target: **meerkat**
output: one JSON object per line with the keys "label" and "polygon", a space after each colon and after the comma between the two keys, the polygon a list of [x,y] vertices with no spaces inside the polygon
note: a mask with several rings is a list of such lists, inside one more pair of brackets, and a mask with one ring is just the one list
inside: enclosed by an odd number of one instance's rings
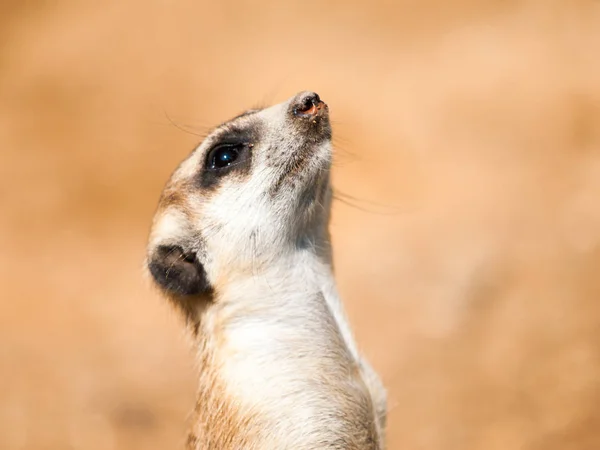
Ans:
{"label": "meerkat", "polygon": [[378,376],[358,350],[336,288],[333,271],[329,226],[332,192],[330,181],[332,149],[328,106],[314,92],[302,92],[282,103],[263,109],[250,110],[215,128],[173,173],[162,193],[151,229],[146,264],[155,283],[183,315],[191,334],[199,367],[197,401],[186,446],[190,450],[310,450],[314,449],[383,450],[386,415],[386,392]]}

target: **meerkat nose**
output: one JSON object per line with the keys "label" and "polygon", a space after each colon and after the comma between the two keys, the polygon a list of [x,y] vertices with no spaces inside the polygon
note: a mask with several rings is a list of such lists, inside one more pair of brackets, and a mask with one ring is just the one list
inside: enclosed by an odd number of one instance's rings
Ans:
{"label": "meerkat nose", "polygon": [[328,109],[327,105],[322,101],[317,93],[311,92],[302,92],[295,97],[292,102],[292,108],[294,115],[302,117],[314,117],[320,114],[324,110]]}

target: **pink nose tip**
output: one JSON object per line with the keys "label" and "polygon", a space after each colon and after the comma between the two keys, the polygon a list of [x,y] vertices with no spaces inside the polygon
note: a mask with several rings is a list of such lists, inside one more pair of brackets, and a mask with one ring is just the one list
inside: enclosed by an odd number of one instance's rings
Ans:
{"label": "pink nose tip", "polygon": [[309,92],[299,96],[295,103],[294,110],[295,115],[300,116],[314,116],[318,115],[321,111],[328,108],[326,104],[320,98],[317,93]]}

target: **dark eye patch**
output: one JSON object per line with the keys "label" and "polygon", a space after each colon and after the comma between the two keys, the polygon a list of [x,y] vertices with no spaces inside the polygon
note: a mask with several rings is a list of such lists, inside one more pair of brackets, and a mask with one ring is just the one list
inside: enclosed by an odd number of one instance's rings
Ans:
{"label": "dark eye patch", "polygon": [[258,126],[251,124],[246,124],[246,127],[242,127],[230,125],[225,125],[206,154],[199,177],[200,186],[204,189],[212,189],[216,187],[222,179],[234,174],[240,175],[249,173],[251,167],[252,153],[253,148],[258,138]]}
{"label": "dark eye patch", "polygon": [[207,189],[215,188],[219,184],[220,180],[235,173],[240,174],[248,173],[250,169],[251,156],[253,144],[244,142],[236,144],[220,144],[212,148],[207,154],[205,160],[203,169],[200,174],[200,184],[202,188]]}

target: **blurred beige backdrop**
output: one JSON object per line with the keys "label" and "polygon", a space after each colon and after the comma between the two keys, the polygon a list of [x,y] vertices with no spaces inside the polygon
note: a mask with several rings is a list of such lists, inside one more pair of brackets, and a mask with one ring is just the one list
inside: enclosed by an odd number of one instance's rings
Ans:
{"label": "blurred beige backdrop", "polygon": [[178,318],[144,281],[142,267],[146,234],[161,187],[178,162],[200,141],[198,134],[246,108],[280,101],[303,89],[315,90],[330,104],[338,152],[333,182],[346,202],[336,202],[332,224],[338,279],[359,343],[382,376],[390,392],[389,450],[600,450],[600,2],[592,0],[446,0],[254,2],[148,1],[1,1],[0,16],[0,449],[143,450],[181,448],[195,388],[192,360]]}

